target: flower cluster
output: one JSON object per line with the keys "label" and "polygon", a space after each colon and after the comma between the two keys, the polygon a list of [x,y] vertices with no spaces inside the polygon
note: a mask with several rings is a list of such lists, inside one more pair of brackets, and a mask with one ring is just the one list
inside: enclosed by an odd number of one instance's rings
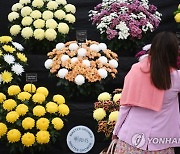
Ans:
{"label": "flower cluster", "polygon": [[111,96],[108,92],[104,92],[99,95],[98,97],[98,101],[94,103],[94,107],[95,109],[93,113],[93,117],[97,122],[98,120],[98,132],[103,132],[107,138],[111,135],[118,117],[119,107],[119,101],[121,97],[121,94],[119,90],[118,93],[114,94],[113,98],[111,98]]}
{"label": "flower cluster", "polygon": [[180,3],[178,7],[178,8],[174,13],[175,16],[174,17],[175,21],[180,24]]}
{"label": "flower cluster", "polygon": [[7,36],[1,36],[0,39],[0,86],[2,85],[6,87],[7,86],[15,83],[19,80],[19,76],[21,76],[24,71],[24,68],[27,63],[27,57],[22,53],[23,49],[24,49],[22,45],[16,42],[13,42],[11,37]]}
{"label": "flower cluster", "polygon": [[[48,53],[49,58],[45,62],[45,68],[50,69],[50,73],[54,74],[60,79],[61,83],[65,83],[65,81],[71,84],[73,84],[77,87],[82,87],[86,85],[96,83],[94,84],[99,83],[109,77],[115,78],[115,76],[117,72],[118,62],[117,54],[108,49],[105,43],[99,43],[95,41],[91,41],[89,40],[85,43],[79,44],[75,41],[68,42],[64,44],[62,43],[58,43],[53,51]],[[82,92],[87,92],[87,88],[86,91],[82,90]]]}
{"label": "flower cluster", "polygon": [[[89,15],[91,20],[93,24],[95,24],[102,35],[103,38],[109,40],[110,44],[111,44],[112,48],[118,46],[121,50],[126,48],[130,49],[134,43],[142,41],[142,38],[149,32],[153,32],[158,26],[161,20],[161,15],[157,10],[157,8],[153,5],[149,4],[148,0],[103,0],[102,3],[98,4],[94,9],[95,10],[91,10]],[[126,40],[130,40],[130,44],[125,44]],[[129,45],[129,48],[127,46]]]}
{"label": "flower cluster", "polygon": [[[135,56],[140,62],[141,60],[149,55],[148,53],[151,47],[151,44],[147,44],[149,45],[145,45],[142,49],[142,50],[138,52]],[[180,49],[179,51],[179,55],[177,61],[177,65],[180,70]]]}
{"label": "flower cluster", "polygon": [[18,148],[13,150],[23,150],[26,148],[37,148],[35,147],[46,145],[52,141],[55,141],[59,131],[64,127],[63,117],[69,114],[69,109],[65,102],[65,98],[61,95],[54,95],[52,101],[47,101],[46,99],[49,93],[46,87],[40,87],[36,88],[35,84],[26,84],[21,92],[19,85],[12,85],[8,87],[7,94],[1,92],[0,95],[0,139],[6,140],[8,144],[12,149],[18,142]]}
{"label": "flower cluster", "polygon": [[37,45],[41,46],[41,50],[42,50],[42,46],[38,44],[41,42],[45,44],[48,43],[49,46],[54,42],[64,41],[66,36],[69,32],[71,25],[75,22],[76,18],[75,18],[74,14],[76,10],[75,6],[71,4],[67,4],[66,0],[31,0],[19,0],[19,2],[13,5],[12,8],[12,12],[8,14],[8,19],[11,23],[10,32],[12,36],[22,35],[20,36],[27,41],[26,42],[26,43],[30,43],[31,41],[33,46],[35,41]]}

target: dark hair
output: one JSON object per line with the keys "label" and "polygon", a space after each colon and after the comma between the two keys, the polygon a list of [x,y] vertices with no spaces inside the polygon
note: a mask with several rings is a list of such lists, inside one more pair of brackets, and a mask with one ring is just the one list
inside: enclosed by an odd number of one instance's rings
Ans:
{"label": "dark hair", "polygon": [[152,42],[151,48],[150,50],[151,62],[150,66],[151,80],[155,87],[156,87],[159,89],[165,90],[170,88],[171,86],[170,70],[171,68],[178,69],[177,63],[178,51],[178,42],[175,34],[174,34],[170,32],[159,32],[154,38]]}

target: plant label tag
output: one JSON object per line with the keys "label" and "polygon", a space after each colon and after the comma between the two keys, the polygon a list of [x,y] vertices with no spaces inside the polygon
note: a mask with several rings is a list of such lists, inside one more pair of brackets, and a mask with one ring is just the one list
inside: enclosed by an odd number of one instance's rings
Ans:
{"label": "plant label tag", "polygon": [[87,39],[87,30],[77,30],[76,33],[76,39],[78,43],[85,43]]}
{"label": "plant label tag", "polygon": [[34,82],[37,82],[37,73],[26,73],[26,82],[32,82],[30,83]]}

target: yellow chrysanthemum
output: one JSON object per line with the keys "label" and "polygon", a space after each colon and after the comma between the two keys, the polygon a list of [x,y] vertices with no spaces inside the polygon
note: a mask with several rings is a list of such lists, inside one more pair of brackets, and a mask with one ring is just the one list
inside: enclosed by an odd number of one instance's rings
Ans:
{"label": "yellow chrysanthemum", "polygon": [[3,83],[8,83],[12,81],[13,77],[12,78],[12,73],[5,70],[1,75],[1,76]]}
{"label": "yellow chrysanthemum", "polygon": [[4,44],[8,44],[7,43],[12,41],[12,38],[9,36],[1,36],[0,39],[0,43]]}
{"label": "yellow chrysanthemum", "polygon": [[35,125],[35,120],[34,119],[30,117],[26,117],[22,122],[22,126],[25,130],[32,129]]}
{"label": "yellow chrysanthemum", "polygon": [[24,116],[28,111],[28,106],[24,104],[20,104],[16,107],[16,111],[20,116]]}
{"label": "yellow chrysanthemum", "polygon": [[32,146],[35,142],[35,138],[34,134],[27,132],[29,133],[26,133],[22,136],[21,141],[24,146],[28,147]]}
{"label": "yellow chrysanthemum", "polygon": [[46,105],[46,111],[50,113],[54,113],[58,111],[58,105],[56,103],[52,102],[48,102]]}
{"label": "yellow chrysanthemum", "polygon": [[61,130],[63,128],[64,124],[62,119],[57,117],[53,119],[52,122],[53,125],[56,130]]}
{"label": "yellow chrysanthemum", "polygon": [[101,120],[106,117],[106,113],[104,109],[103,108],[100,108],[96,109],[93,113],[93,118],[97,120],[97,121]]}
{"label": "yellow chrysanthemum", "polygon": [[47,97],[49,93],[48,89],[44,87],[39,87],[36,92],[36,93],[40,93],[44,95],[46,96],[44,97]]}
{"label": "yellow chrysanthemum", "polygon": [[38,133],[37,131],[36,137],[37,143],[42,144],[47,144],[50,140],[50,135],[48,131],[39,131]]}
{"label": "yellow chrysanthemum", "polygon": [[5,135],[7,131],[7,127],[4,123],[0,123],[0,138],[4,135]]}
{"label": "yellow chrysanthemum", "polygon": [[120,100],[121,97],[121,93],[117,94],[116,93],[113,97],[113,101],[116,102],[119,100]]}
{"label": "yellow chrysanthemum", "polygon": [[36,86],[33,84],[26,84],[24,87],[24,91],[32,93],[35,93],[36,89]]}
{"label": "yellow chrysanthemum", "polygon": [[16,54],[18,59],[23,62],[27,62],[27,57],[22,53],[18,53]]}
{"label": "yellow chrysanthemum", "polygon": [[107,92],[105,92],[101,93],[98,97],[98,100],[101,101],[106,101],[111,99],[111,95]]}
{"label": "yellow chrysanthemum", "polygon": [[39,105],[37,105],[37,106],[33,108],[33,115],[40,117],[45,115],[46,112],[44,107]]}
{"label": "yellow chrysanthemum", "polygon": [[62,34],[68,34],[69,32],[69,26],[65,23],[59,23],[58,27],[58,31]]}
{"label": "yellow chrysanthemum", "polygon": [[7,52],[12,53],[17,50],[11,46],[7,45],[3,45],[2,48]]}
{"label": "yellow chrysanthemum", "polygon": [[49,120],[46,118],[39,118],[41,119],[37,120],[36,125],[37,129],[42,130],[47,130],[49,126]]}
{"label": "yellow chrysanthemum", "polygon": [[59,112],[62,116],[67,115],[68,115],[70,111],[68,106],[65,104],[60,104],[58,108],[59,110]]}
{"label": "yellow chrysanthemum", "polygon": [[27,92],[23,92],[19,93],[17,97],[18,97],[18,99],[22,101],[29,100],[31,98],[31,94]]}
{"label": "yellow chrysanthemum", "polygon": [[9,100],[5,100],[3,104],[3,108],[8,111],[10,111],[17,106],[17,105],[16,101],[12,99],[7,99]]}
{"label": "yellow chrysanthemum", "polygon": [[4,102],[5,99],[6,101],[6,95],[5,95],[2,93],[0,93],[0,103]]}
{"label": "yellow chrysanthemum", "polygon": [[19,94],[21,91],[20,87],[17,85],[11,85],[8,89],[8,93],[11,97],[12,96]]}
{"label": "yellow chrysanthemum", "polygon": [[16,129],[13,129],[7,132],[7,138],[10,144],[11,143],[18,142],[20,140],[21,136],[21,135],[20,131]]}
{"label": "yellow chrysanthemum", "polygon": [[65,98],[61,95],[54,95],[53,97],[53,101],[59,103],[57,104],[61,104],[65,103]]}
{"label": "yellow chrysanthemum", "polygon": [[13,111],[9,112],[6,116],[6,121],[10,123],[12,123],[16,122],[19,117],[18,113],[16,111]]}
{"label": "yellow chrysanthemum", "polygon": [[110,113],[109,117],[109,121],[115,121],[116,122],[118,118],[118,113],[120,112],[116,111],[114,111]]}
{"label": "yellow chrysanthemum", "polygon": [[45,95],[44,95],[40,93],[35,93],[32,97],[33,102],[42,104],[45,100]]}
{"label": "yellow chrysanthemum", "polygon": [[174,18],[177,23],[180,23],[180,13],[177,13]]}

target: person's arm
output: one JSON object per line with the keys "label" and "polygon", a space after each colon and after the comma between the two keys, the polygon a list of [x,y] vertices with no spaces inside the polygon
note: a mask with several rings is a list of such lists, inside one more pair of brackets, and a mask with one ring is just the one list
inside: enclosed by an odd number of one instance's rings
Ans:
{"label": "person's arm", "polygon": [[113,135],[117,135],[119,131],[119,129],[120,129],[128,114],[131,108],[131,106],[120,106],[119,114],[118,115],[118,119],[115,126],[113,133]]}

